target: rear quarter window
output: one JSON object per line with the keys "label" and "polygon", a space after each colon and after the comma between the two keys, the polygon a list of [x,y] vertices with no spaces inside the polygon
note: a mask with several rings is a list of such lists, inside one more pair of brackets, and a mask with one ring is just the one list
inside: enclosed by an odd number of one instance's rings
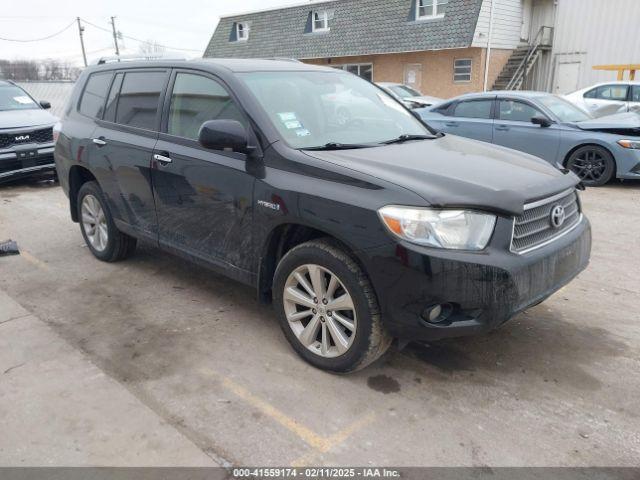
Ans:
{"label": "rear quarter window", "polygon": [[112,77],[112,72],[105,72],[103,73],[95,73],[90,75],[86,83],[79,105],[79,112],[86,116],[94,118],[102,118],[105,101]]}

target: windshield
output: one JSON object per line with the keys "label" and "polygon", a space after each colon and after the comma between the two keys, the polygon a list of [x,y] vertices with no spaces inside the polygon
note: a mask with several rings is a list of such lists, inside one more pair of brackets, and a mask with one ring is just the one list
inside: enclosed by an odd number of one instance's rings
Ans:
{"label": "windshield", "polygon": [[369,82],[351,74],[339,72],[256,72],[239,74],[268,115],[270,120],[288,144],[294,148],[302,149],[320,147],[327,144],[376,145],[403,135],[431,135],[427,128],[393,98]]}
{"label": "windshield", "polygon": [[15,110],[32,109],[41,108],[20,88],[11,84],[7,84],[3,85],[0,85],[0,111]]}
{"label": "windshield", "polygon": [[404,99],[413,97],[422,96],[421,93],[407,86],[401,85],[396,85],[389,88],[399,97]]}
{"label": "windshield", "polygon": [[549,95],[537,98],[539,102],[546,107],[558,118],[560,122],[564,122],[568,123],[579,122],[589,120],[592,118],[589,114],[575,106],[571,103],[555,95]]}

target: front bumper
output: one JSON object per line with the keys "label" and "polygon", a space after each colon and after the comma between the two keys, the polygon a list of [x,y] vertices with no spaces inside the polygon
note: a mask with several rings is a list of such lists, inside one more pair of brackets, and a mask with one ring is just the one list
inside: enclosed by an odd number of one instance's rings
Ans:
{"label": "front bumper", "polygon": [[54,147],[54,143],[48,144],[40,144],[36,146],[22,148],[9,151],[0,151],[0,182],[7,181],[20,177],[27,176],[42,172],[51,171],[55,171],[55,163],[53,155]]}
{"label": "front bumper", "polygon": [[[444,251],[419,247],[401,242],[368,251],[361,257],[366,266],[378,297],[386,327],[394,337],[425,341],[449,337],[470,335],[488,331],[497,327],[518,313],[541,302],[570,281],[588,265],[591,247],[591,231],[589,221],[583,217],[581,223],[566,235],[541,248],[523,255],[510,252],[508,243],[492,240],[492,244],[484,251],[479,253]],[[451,305],[451,314],[446,321],[436,324],[427,322],[422,316],[425,309],[437,304]],[[509,224],[506,220],[496,228],[508,232]]]}

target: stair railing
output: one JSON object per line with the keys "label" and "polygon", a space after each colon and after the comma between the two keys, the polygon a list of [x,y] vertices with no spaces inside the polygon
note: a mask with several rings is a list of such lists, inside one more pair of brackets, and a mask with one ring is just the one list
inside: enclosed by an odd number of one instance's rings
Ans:
{"label": "stair railing", "polygon": [[526,76],[528,72],[527,68],[530,61],[541,46],[549,46],[553,37],[553,27],[545,26],[541,26],[536,35],[533,42],[529,46],[527,53],[516,70],[504,90],[511,90],[515,89],[518,82]]}

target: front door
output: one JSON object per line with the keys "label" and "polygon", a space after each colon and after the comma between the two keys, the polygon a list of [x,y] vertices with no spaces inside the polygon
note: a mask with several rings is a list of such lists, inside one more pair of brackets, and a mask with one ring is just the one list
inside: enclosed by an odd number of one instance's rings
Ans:
{"label": "front door", "polygon": [[553,93],[561,95],[573,92],[578,89],[580,70],[580,62],[560,62],[557,69],[556,82]]}
{"label": "front door", "polygon": [[238,106],[226,89],[217,79],[208,75],[179,69],[173,73],[166,104],[162,131],[155,149],[152,176],[158,218],[160,244],[210,261],[224,267],[232,266],[250,270],[252,197],[254,177],[246,172],[247,160],[245,154],[209,150],[199,145],[197,140],[200,126],[208,120],[221,119],[237,120],[248,126],[246,119]]}
{"label": "front door", "polygon": [[151,183],[151,160],[158,136],[161,96],[165,89],[169,74],[168,70],[143,69],[117,73],[112,84],[106,104],[103,120],[98,120],[96,129],[93,134],[94,152],[96,163],[109,173],[104,178],[101,185],[109,201],[114,217],[146,236],[157,239],[157,221]]}
{"label": "front door", "polygon": [[409,86],[418,91],[422,91],[422,64],[406,64],[404,71],[404,83]]}
{"label": "front door", "polygon": [[531,118],[535,116],[548,117],[535,107],[527,103],[516,100],[502,99],[499,101],[494,126],[493,143],[499,145],[522,151],[541,158],[549,162],[554,162],[559,148],[560,138],[560,129],[555,123],[548,127],[542,127],[531,122]]}
{"label": "front door", "polygon": [[599,117],[628,111],[629,107],[629,94],[630,86],[626,84],[609,84],[599,86],[591,90],[584,94],[584,100],[585,104],[589,110],[594,116]]}

